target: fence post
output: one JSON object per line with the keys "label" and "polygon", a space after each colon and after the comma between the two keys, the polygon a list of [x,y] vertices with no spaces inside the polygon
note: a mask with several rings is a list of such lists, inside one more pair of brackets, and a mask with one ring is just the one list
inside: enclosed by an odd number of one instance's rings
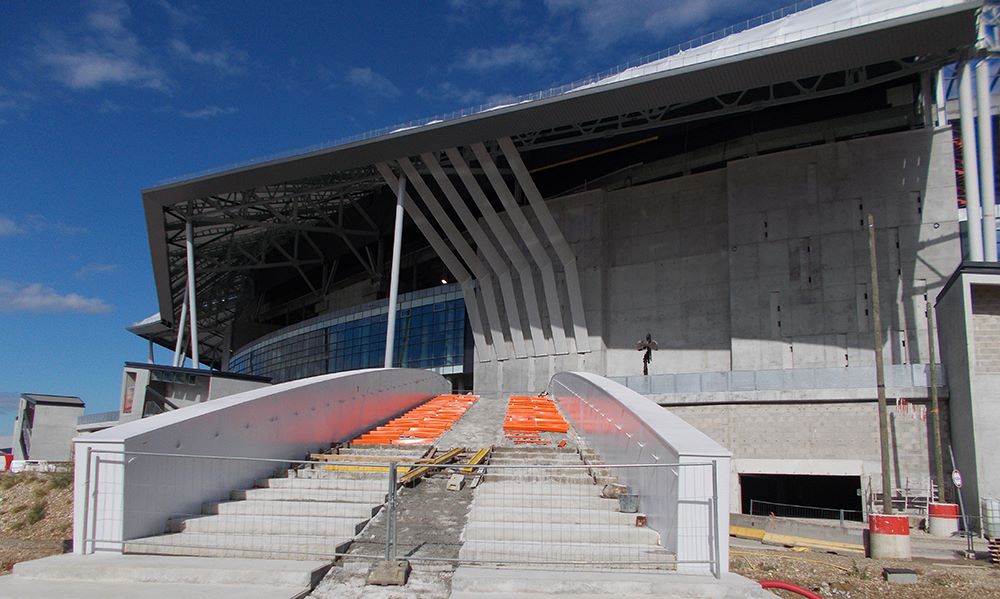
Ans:
{"label": "fence post", "polygon": [[844,522],[845,514],[844,509],[840,509],[839,512],[840,527],[844,527]]}
{"label": "fence post", "polygon": [[88,445],[86,453],[86,462],[83,486],[84,487],[83,498],[84,503],[82,512],[83,516],[82,535],[82,554],[87,554],[87,526],[86,526],[88,510],[90,507],[90,497],[91,459],[93,447]]}
{"label": "fence post", "polygon": [[755,515],[754,504],[754,499],[751,498],[750,501],[750,515]]}
{"label": "fence post", "polygon": [[717,579],[721,579],[721,563],[720,536],[721,532],[719,529],[720,525],[719,521],[718,512],[719,499],[718,495],[717,460],[713,459],[711,463],[712,471],[712,486],[713,492],[711,504],[711,515],[712,545],[714,568],[713,574]]}
{"label": "fence post", "polygon": [[386,532],[386,561],[393,561],[395,558],[395,532],[396,510],[396,498],[397,462],[391,461],[388,467],[388,475],[389,487],[387,497]]}

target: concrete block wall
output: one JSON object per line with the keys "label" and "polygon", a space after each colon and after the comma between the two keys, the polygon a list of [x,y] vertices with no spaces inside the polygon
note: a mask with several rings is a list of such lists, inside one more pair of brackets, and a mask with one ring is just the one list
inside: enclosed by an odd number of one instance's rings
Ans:
{"label": "concrete block wall", "polygon": [[[737,460],[737,471],[733,472],[734,503],[739,501],[738,474],[755,473],[751,460],[783,460],[786,474],[822,474],[809,470],[811,461],[841,462],[840,472],[861,475],[862,487],[867,489],[869,478],[875,488],[879,488],[881,474],[877,403],[871,402],[829,403],[712,405],[693,406],[669,405],[669,410],[732,451]],[[928,401],[913,401],[908,409],[889,404],[892,478],[894,487],[924,488],[933,468]],[[941,404],[942,441],[945,446],[950,443],[948,403],[944,400]]]}
{"label": "concrete block wall", "polygon": [[972,316],[975,364],[975,370],[976,374],[1000,373],[1000,287],[979,285],[972,288]]}

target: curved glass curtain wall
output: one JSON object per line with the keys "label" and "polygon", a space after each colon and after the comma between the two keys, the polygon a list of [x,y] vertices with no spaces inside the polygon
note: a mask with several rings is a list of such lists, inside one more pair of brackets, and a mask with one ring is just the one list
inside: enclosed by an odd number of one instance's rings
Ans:
{"label": "curved glass curtain wall", "polygon": [[[328,373],[371,367],[381,367],[384,361],[387,314],[386,299],[318,316],[272,333],[241,349],[231,357],[229,368],[231,372],[272,377],[275,383]],[[444,374],[463,373],[465,343],[465,307],[459,285],[446,285],[400,295],[396,326],[394,366],[428,369]]]}

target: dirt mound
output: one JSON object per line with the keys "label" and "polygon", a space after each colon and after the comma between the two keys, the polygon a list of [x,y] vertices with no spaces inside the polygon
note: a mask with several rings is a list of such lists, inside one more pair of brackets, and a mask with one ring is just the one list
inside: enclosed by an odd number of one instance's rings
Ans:
{"label": "dirt mound", "polygon": [[73,472],[50,473],[0,473],[0,574],[8,574],[15,563],[60,553],[69,548],[72,531]]}

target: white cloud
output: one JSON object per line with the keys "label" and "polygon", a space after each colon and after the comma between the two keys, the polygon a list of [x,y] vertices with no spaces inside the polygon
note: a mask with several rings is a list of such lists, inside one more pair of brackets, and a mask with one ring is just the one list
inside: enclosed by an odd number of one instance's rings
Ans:
{"label": "white cloud", "polygon": [[374,71],[370,68],[355,67],[348,70],[345,79],[349,84],[358,89],[377,96],[385,98],[394,98],[399,96],[401,92],[397,86],[384,76]]}
{"label": "white cloud", "polygon": [[53,221],[41,215],[33,214],[26,216],[19,221],[0,215],[0,237],[5,236],[50,232],[66,235],[75,235],[87,233],[86,228],[57,221]]}
{"label": "white cloud", "polygon": [[457,65],[461,68],[474,71],[483,71],[515,67],[541,71],[552,63],[549,52],[540,46],[516,43],[511,45],[489,48],[475,48],[468,51],[464,57]]}
{"label": "white cloud", "polygon": [[173,39],[170,43],[170,47],[173,53],[182,59],[198,65],[213,68],[228,75],[241,75],[247,72],[246,65],[248,58],[245,53],[226,46],[216,50],[194,50],[186,41],[179,39]]}
{"label": "white cloud", "polygon": [[122,85],[161,90],[165,90],[170,82],[165,73],[155,65],[149,53],[126,25],[131,13],[128,5],[120,1],[106,1],[98,4],[87,14],[83,22],[83,30],[80,34],[69,36],[51,31],[43,33],[41,42],[35,49],[35,56],[39,63],[47,67],[52,77],[71,89],[94,89],[107,85]]}
{"label": "white cloud", "polygon": [[196,23],[200,21],[200,17],[196,13],[193,6],[190,11],[179,8],[176,4],[171,3],[166,0],[158,0],[157,4],[168,16],[175,26],[182,27]]}
{"label": "white cloud", "polygon": [[481,90],[473,88],[465,88],[450,82],[444,82],[431,87],[421,87],[416,90],[417,95],[427,100],[435,101],[448,100],[456,100],[463,104],[469,104],[478,103],[482,101],[485,95]]}
{"label": "white cloud", "polygon": [[23,284],[6,280],[0,280],[0,312],[28,312],[39,313],[70,312],[92,314],[102,313],[110,311],[112,307],[101,299],[85,297],[75,293],[61,294],[54,290],[39,283]]}
{"label": "white cloud", "polygon": [[0,237],[17,235],[23,232],[16,222],[0,214]]}
{"label": "white cloud", "polygon": [[546,6],[554,16],[564,18],[568,15],[577,20],[580,28],[592,44],[604,48],[639,30],[655,38],[663,38],[706,23],[716,16],[733,7],[731,3],[720,0],[673,0],[666,2],[659,0],[631,0],[625,3],[618,0],[546,0]]}
{"label": "white cloud", "polygon": [[237,109],[232,106],[221,107],[212,105],[193,110],[180,110],[179,112],[183,117],[191,119],[207,119],[236,113]]}
{"label": "white cloud", "polygon": [[74,274],[75,277],[80,278],[87,278],[99,274],[107,273],[117,270],[118,264],[90,263],[79,268]]}

